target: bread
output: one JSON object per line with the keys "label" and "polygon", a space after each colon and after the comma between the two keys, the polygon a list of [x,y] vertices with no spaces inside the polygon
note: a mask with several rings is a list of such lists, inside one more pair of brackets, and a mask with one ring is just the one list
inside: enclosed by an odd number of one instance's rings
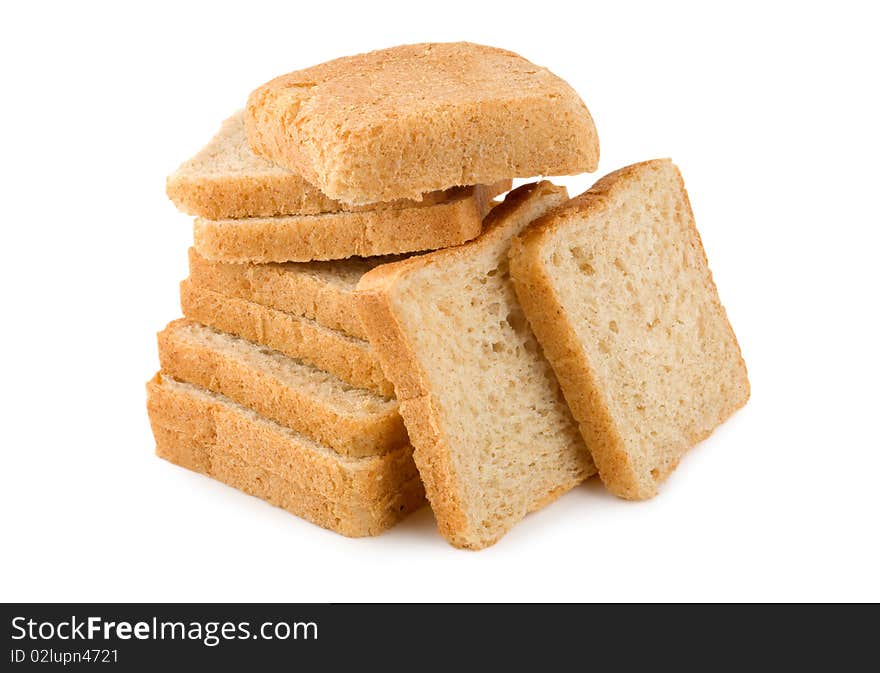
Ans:
{"label": "bread", "polygon": [[364,389],[353,388],[334,376],[269,349],[187,320],[175,320],[157,335],[162,374],[220,393],[278,423],[295,430],[343,454],[354,456],[379,455],[409,442],[395,401]]}
{"label": "bread", "polygon": [[400,259],[394,256],[349,259],[329,262],[246,264],[215,262],[205,259],[192,247],[189,252],[190,279],[200,286],[296,315],[307,317],[328,328],[341,331],[361,339],[367,338],[356,311],[354,296],[357,283],[362,275],[379,264]]}
{"label": "bread", "polygon": [[368,342],[322,326],[312,320],[208,289],[189,279],[181,282],[181,308],[186,318],[265,346],[333,374],[350,385],[375,391],[384,396],[392,396],[393,388],[383,375],[380,364]]}
{"label": "bread", "polygon": [[[328,197],[297,174],[254,154],[249,148],[244,128],[243,112],[239,112],[224,122],[218,134],[195,156],[181,165],[166,181],[166,193],[179,209],[189,214],[209,219],[268,217],[279,215],[309,215],[353,209],[352,207]],[[446,200],[447,195],[441,191],[419,196],[418,200],[407,200],[381,204],[375,207],[396,208],[429,205]]]}
{"label": "bread", "polygon": [[212,260],[238,263],[328,260],[414,252],[458,245],[479,235],[483,216],[488,211],[491,198],[511,188],[509,180],[486,186],[456,188],[449,191],[446,199],[433,205],[418,205],[396,208],[376,208],[318,214],[256,218],[211,220],[196,218],[194,225],[194,244],[199,253]]}
{"label": "bread", "polygon": [[329,196],[354,205],[417,197],[423,193],[459,185],[486,184],[515,177],[574,174],[596,170],[599,152],[597,134],[589,111],[573,89],[559,77],[509,51],[464,42],[408,45],[342,58],[276,78],[254,91],[249,98],[244,121],[251,148],[258,154],[299,174]]}
{"label": "bread", "polygon": [[635,164],[608,175],[563,208],[534,223],[514,242],[511,252],[511,274],[526,315],[555,371],[608,490],[624,498],[649,499],[678,463],[686,450],[707,436],[749,398],[749,381],[737,341],[718,297],[680,173],[668,159]]}
{"label": "bread", "polygon": [[390,527],[424,503],[423,489],[411,457],[411,447],[403,446],[379,456],[359,457],[343,456],[224,397],[195,386],[158,374],[147,385],[149,414],[159,456],[184,467],[202,473],[287,510],[318,525],[351,537],[375,535]]}
{"label": "bread", "polygon": [[364,275],[358,286],[358,311],[388,377],[393,381],[401,410],[414,450],[414,456],[442,534],[455,546],[476,549],[491,545],[529,512],[542,507],[595,472],[592,460],[561,394],[549,363],[545,360],[515,298],[507,270],[508,241],[530,221],[567,200],[565,189],[544,182],[517,188],[488,217],[484,233],[478,239],[462,246],[380,266]]}

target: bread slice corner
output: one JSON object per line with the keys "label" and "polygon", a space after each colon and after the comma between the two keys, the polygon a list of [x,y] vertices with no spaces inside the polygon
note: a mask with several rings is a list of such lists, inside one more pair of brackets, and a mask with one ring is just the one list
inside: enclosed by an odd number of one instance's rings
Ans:
{"label": "bread slice corner", "polygon": [[219,131],[206,146],[169,176],[166,181],[166,193],[175,205],[185,213],[211,219],[255,217],[265,217],[286,214],[311,214],[336,210],[340,204],[325,195],[297,174],[254,154],[249,148],[244,128],[243,111],[239,111],[223,122]]}

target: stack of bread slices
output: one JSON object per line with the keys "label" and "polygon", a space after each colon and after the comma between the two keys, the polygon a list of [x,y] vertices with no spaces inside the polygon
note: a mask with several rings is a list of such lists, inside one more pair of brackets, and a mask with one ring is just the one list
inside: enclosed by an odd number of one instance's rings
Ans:
{"label": "stack of bread slices", "polygon": [[626,498],[651,498],[686,450],[746,402],[750,390],[739,349],[713,284],[680,175],[670,160],[647,161],[610,174],[577,199],[546,180],[522,185],[497,202],[515,178],[595,171],[599,152],[595,126],[584,103],[565,81],[511,52],[467,43],[410,45],[343,58],[277,78],[253,91],[244,110],[227,120],[210,144],[168,178],[167,193],[179,208],[195,217],[189,276],[180,286],[183,317],[158,334],[161,371],[148,384],[148,408],[159,456],[269,501],[325,528],[350,536],[377,535],[423,504],[427,494],[441,533],[456,547],[479,549],[494,543],[529,512],[541,507],[597,472],[611,492]]}

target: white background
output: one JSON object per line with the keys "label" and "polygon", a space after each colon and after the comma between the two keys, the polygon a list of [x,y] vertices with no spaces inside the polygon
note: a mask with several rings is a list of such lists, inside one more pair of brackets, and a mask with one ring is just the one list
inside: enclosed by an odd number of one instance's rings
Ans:
{"label": "white background", "polygon": [[[880,443],[878,439],[878,179],[878,47],[870,3],[735,3],[723,12],[712,3],[492,3],[386,3],[147,3],[137,12],[127,3],[6,4],[0,18],[3,83],[2,201],[3,379],[0,588],[1,600],[185,601],[538,600],[879,600]],[[185,275],[191,225],[164,196],[164,177],[202,146],[252,89],[275,75],[334,57],[402,43],[462,39],[509,48],[556,72],[577,88],[594,115],[603,146],[599,174],[563,180],[577,194],[603,173],[642,159],[671,155],[684,173],[711,267],[749,367],[753,396],[747,407],[690,454],[652,502],[632,503],[614,499],[595,480],[527,519],[494,547],[479,553],[456,551],[439,538],[428,508],[376,539],[348,540],[153,456],[143,384],[157,368],[154,333],[179,314],[177,284]]]}

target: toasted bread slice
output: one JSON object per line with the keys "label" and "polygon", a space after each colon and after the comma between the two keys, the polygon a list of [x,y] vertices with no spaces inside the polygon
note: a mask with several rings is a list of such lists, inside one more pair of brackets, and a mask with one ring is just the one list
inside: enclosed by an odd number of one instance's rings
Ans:
{"label": "toasted bread slice", "polygon": [[299,173],[330,197],[349,203],[360,204],[418,197],[423,193],[459,185],[486,184],[516,177],[576,174],[597,169],[599,149],[595,125],[585,105],[572,88],[559,77],[512,52],[476,44],[460,42],[406,45],[338,59],[276,78],[254,91],[248,101],[244,123],[251,148],[258,154]]}
{"label": "toasted bread slice", "polygon": [[594,466],[553,374],[517,302],[506,268],[509,240],[535,218],[567,200],[566,190],[544,182],[517,188],[488,217],[484,233],[472,243],[378,267],[363,276],[358,287],[358,306],[364,326],[388,376],[394,383],[401,410],[414,450],[415,459],[442,534],[455,546],[476,549],[493,544],[530,511],[542,507],[595,472]]}
{"label": "toasted bread slice", "polygon": [[345,455],[357,456],[378,455],[409,442],[395,401],[368,390],[352,387],[333,375],[265,347],[187,320],[175,320],[158,334],[159,356],[163,374],[222,394],[280,424],[293,429]]}
{"label": "toasted bread slice", "polygon": [[399,260],[395,256],[347,259],[329,262],[242,264],[215,262],[202,257],[193,247],[189,249],[190,279],[202,287],[313,320],[327,328],[341,331],[361,339],[368,339],[356,310],[355,299],[356,285],[363,274],[381,264]]}
{"label": "toasted bread slice", "polygon": [[[297,174],[254,154],[247,144],[242,110],[225,121],[217,134],[197,155],[185,162],[167,179],[166,190],[169,197],[181,211],[211,220],[239,218],[269,217],[283,215],[310,215],[357,209],[330,198]],[[388,209],[430,205],[448,200],[448,193],[438,191],[422,195],[417,200],[402,200],[379,204],[371,207]]]}
{"label": "toasted bread slice", "polygon": [[180,286],[182,313],[189,319],[270,348],[330,373],[353,386],[373,390],[384,396],[393,396],[393,386],[383,375],[380,364],[368,342],[325,327],[312,320],[209,289],[188,278]]}
{"label": "toasted bread slice", "polygon": [[483,215],[489,210],[491,198],[511,188],[509,179],[487,186],[463,187],[449,190],[444,200],[430,205],[421,204],[395,208],[374,208],[306,215],[214,220],[196,218],[194,225],[194,245],[201,255],[213,260],[237,263],[248,262],[262,263],[291,261],[336,260],[359,256],[364,257],[425,251],[457,245],[472,239],[481,232]]}
{"label": "toasted bread slice", "polygon": [[158,374],[147,385],[149,415],[156,442],[156,455],[191,470],[200,472],[289,511],[318,525],[347,536],[357,537],[379,534],[424,503],[424,492],[411,456],[411,448],[405,445],[379,456],[359,457],[343,456],[228,399],[199,387]]}
{"label": "toasted bread slice", "polygon": [[633,499],[651,498],[688,449],[704,438],[748,400],[750,388],[744,361],[712,278],[681,175],[670,160],[656,160],[628,166],[605,177],[566,206],[535,222],[514,241],[511,251],[511,274],[526,315],[557,375],[568,402],[608,489],[620,496]]}

